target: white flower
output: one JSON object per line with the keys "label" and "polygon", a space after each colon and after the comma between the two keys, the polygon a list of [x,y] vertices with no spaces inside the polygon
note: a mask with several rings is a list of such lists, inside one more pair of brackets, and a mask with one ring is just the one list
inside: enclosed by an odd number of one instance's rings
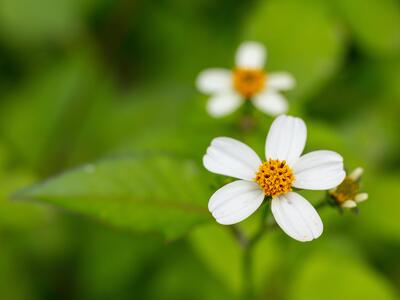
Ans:
{"label": "white flower", "polygon": [[266,140],[265,153],[266,161],[262,162],[258,155],[249,147],[243,143],[232,138],[222,137],[215,138],[211,143],[203,160],[204,167],[214,173],[240,179],[224,186],[215,192],[209,200],[208,208],[219,224],[229,225],[242,221],[253,213],[262,203],[265,196],[272,196],[271,208],[272,213],[277,223],[286,234],[299,241],[308,241],[318,238],[323,230],[323,224],[317,212],[309,202],[299,194],[292,191],[292,187],[301,189],[320,190],[330,189],[342,182],[345,176],[342,157],[335,152],[324,150],[314,151],[301,156],[305,145],[307,132],[305,123],[298,118],[282,115],[275,120],[272,124]]}
{"label": "white flower", "polygon": [[368,194],[363,192],[359,193],[360,187],[359,183],[362,173],[363,175],[363,170],[360,166],[350,173],[338,186],[334,188],[329,191],[330,196],[335,200],[336,204],[343,208],[353,208],[357,207],[357,204],[367,200],[368,198]]}
{"label": "white flower", "polygon": [[277,91],[284,90],[288,90],[294,87],[295,83],[294,79],[289,73],[285,72],[266,73],[263,69],[267,55],[265,47],[261,44],[256,42],[244,42],[238,49],[236,55],[236,68],[232,70],[218,68],[208,69],[200,73],[196,83],[199,90],[204,93],[212,95],[207,104],[207,110],[212,117],[222,117],[234,111],[245,101],[251,100],[254,105],[260,110],[267,114],[275,116],[287,112],[288,106],[287,100]]}

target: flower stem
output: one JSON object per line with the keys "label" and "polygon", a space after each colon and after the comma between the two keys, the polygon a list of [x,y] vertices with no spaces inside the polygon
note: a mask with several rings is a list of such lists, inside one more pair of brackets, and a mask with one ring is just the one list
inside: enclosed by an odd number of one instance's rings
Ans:
{"label": "flower stem", "polygon": [[[270,210],[268,206],[270,203],[270,199],[266,199],[262,205],[261,209],[262,209],[261,213],[260,224],[258,229],[249,239],[236,225],[230,226],[232,232],[235,238],[242,249],[242,277],[243,282],[242,299],[245,300],[251,300],[255,299],[254,283],[253,278],[253,251],[256,245],[267,231],[277,228],[277,225],[272,217],[269,213]],[[314,206],[316,210],[320,210],[328,205],[327,199],[323,199]]]}
{"label": "flower stem", "polygon": [[253,251],[254,247],[264,234],[267,228],[267,223],[266,221],[269,209],[268,208],[268,204],[264,201],[262,209],[259,229],[255,233],[251,238],[247,240],[247,243],[243,246],[242,261],[243,287],[243,300],[250,300],[254,299],[255,295],[254,291],[253,270]]}
{"label": "flower stem", "polygon": [[254,299],[253,275],[252,273],[253,271],[253,267],[252,254],[251,247],[247,247],[243,249],[242,258],[242,264],[243,286],[243,300],[250,300]]}
{"label": "flower stem", "polygon": [[254,130],[256,127],[256,120],[253,113],[253,107],[252,107],[250,99],[246,99],[244,105],[241,116],[239,119],[238,127],[241,132],[247,134]]}
{"label": "flower stem", "polygon": [[232,232],[238,243],[243,250],[247,245],[249,243],[248,239],[245,235],[237,226],[233,225],[231,226],[230,227]]}

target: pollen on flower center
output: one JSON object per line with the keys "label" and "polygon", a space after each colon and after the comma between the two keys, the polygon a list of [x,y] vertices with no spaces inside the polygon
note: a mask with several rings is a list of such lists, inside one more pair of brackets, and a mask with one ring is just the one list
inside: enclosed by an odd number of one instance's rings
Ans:
{"label": "pollen on flower center", "polygon": [[250,69],[238,68],[233,71],[233,86],[236,91],[244,97],[248,99],[264,89],[267,75],[263,70],[257,69]]}
{"label": "pollen on flower center", "polygon": [[352,178],[346,177],[344,180],[337,188],[330,192],[331,196],[335,199],[337,203],[341,204],[348,200],[352,200],[356,198],[356,197],[359,192],[360,187],[358,182],[351,179]]}
{"label": "pollen on flower center", "polygon": [[261,164],[257,173],[256,174],[255,180],[260,186],[263,190],[266,196],[278,196],[286,193],[291,191],[291,187],[293,182],[295,178],[293,172],[284,159],[283,161],[270,159]]}

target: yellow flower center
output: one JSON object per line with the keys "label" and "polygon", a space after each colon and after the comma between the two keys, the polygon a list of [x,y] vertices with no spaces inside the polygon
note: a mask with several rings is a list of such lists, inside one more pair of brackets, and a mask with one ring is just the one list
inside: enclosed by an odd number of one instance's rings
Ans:
{"label": "yellow flower center", "polygon": [[233,86],[236,91],[244,97],[248,99],[264,89],[267,77],[266,73],[262,70],[258,69],[250,69],[238,68],[233,71]]}
{"label": "yellow flower center", "polygon": [[353,180],[348,177],[347,176],[344,180],[337,188],[330,192],[330,194],[335,201],[339,204],[341,204],[348,200],[354,200],[356,196],[359,192],[359,183]]}
{"label": "yellow flower center", "polygon": [[293,172],[284,159],[283,161],[270,159],[261,164],[257,173],[256,174],[255,180],[260,186],[263,190],[266,196],[278,196],[286,193],[291,191],[291,187],[293,182],[295,178]]}

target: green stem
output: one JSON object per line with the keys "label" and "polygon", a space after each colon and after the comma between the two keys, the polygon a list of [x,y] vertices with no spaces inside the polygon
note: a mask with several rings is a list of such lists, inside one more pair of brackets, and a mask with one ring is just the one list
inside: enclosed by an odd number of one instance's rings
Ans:
{"label": "green stem", "polygon": [[247,241],[243,248],[242,259],[243,286],[243,300],[252,300],[255,296],[253,282],[254,284],[253,277],[253,251],[254,247],[264,234],[267,228],[266,224],[266,220],[269,210],[266,201],[263,202],[260,223],[259,228],[253,236],[249,239]]}
{"label": "green stem", "polygon": [[253,114],[253,108],[250,100],[246,98],[242,111],[242,115],[240,116],[238,125],[240,132],[248,134],[249,133],[255,129],[256,125],[256,120]]}
{"label": "green stem", "polygon": [[256,232],[251,238],[249,241],[249,248],[252,248],[261,238],[264,234],[266,230],[268,227],[268,223],[266,222],[269,210],[267,201],[264,201],[261,214],[260,223],[259,229]]}
{"label": "green stem", "polygon": [[243,286],[243,300],[250,300],[254,299],[253,277],[252,271],[253,267],[252,254],[251,247],[247,247],[243,249],[242,264]]}
{"label": "green stem", "polygon": [[249,243],[248,239],[245,235],[237,226],[233,225],[231,226],[230,227],[232,232],[234,236],[238,242],[240,246],[240,247],[244,249],[248,244]]}
{"label": "green stem", "polygon": [[[255,297],[253,275],[253,250],[256,245],[261,239],[265,233],[269,230],[275,229],[277,225],[272,217],[267,213],[269,212],[268,205],[270,203],[270,199],[266,199],[262,205],[261,210],[262,208],[260,223],[258,230],[248,239],[243,232],[236,226],[231,226],[232,233],[233,233],[240,246],[243,250],[242,255],[242,265],[243,287],[243,295],[242,293],[243,300],[253,300]],[[314,204],[315,209],[319,210],[327,206],[328,202],[324,199],[315,205]]]}

